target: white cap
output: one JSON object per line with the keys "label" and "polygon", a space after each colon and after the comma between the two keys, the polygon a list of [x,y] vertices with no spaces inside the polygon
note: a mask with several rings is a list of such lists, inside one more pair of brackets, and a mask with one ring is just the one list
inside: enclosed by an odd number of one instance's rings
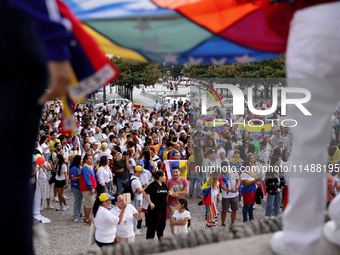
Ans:
{"label": "white cap", "polygon": [[218,155],[221,153],[226,153],[226,151],[222,148],[221,148],[217,151]]}

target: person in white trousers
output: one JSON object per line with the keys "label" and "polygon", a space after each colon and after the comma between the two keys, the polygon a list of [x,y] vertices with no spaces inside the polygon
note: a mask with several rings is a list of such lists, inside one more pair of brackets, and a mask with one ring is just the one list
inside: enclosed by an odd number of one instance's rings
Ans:
{"label": "person in white trousers", "polygon": [[[295,139],[289,163],[297,166],[302,165],[303,167],[315,164],[327,165],[327,145],[330,140],[330,115],[339,100],[340,79],[335,79],[340,77],[340,1],[315,5],[295,12],[290,27],[286,57],[288,87],[301,87],[309,90],[311,94],[311,100],[303,105],[313,116],[306,116],[293,105],[287,107],[287,118],[298,120],[298,125],[291,129]],[[323,229],[325,216],[324,214],[326,202],[326,186],[325,171],[318,173],[301,173],[292,171],[290,175],[289,186],[289,203],[283,215],[283,230],[274,234],[271,240],[271,247],[274,252],[281,255],[311,255],[316,254]],[[338,196],[331,204],[329,208],[332,219],[332,231],[329,235],[333,237],[332,243],[340,244],[340,200]]]}

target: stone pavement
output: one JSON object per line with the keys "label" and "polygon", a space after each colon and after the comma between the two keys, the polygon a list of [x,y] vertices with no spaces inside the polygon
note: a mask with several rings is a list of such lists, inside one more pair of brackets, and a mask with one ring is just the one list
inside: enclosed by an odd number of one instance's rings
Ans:
{"label": "stone pavement", "polygon": [[[50,245],[44,246],[35,236],[34,243],[35,253],[39,255],[75,254],[80,252],[93,251],[99,251],[99,247],[96,245],[89,246],[88,243],[90,227],[81,222],[77,223],[73,223],[73,209],[74,197],[69,187],[64,193],[69,199],[67,202],[70,207],[67,211],[59,211],[46,209],[46,201],[43,202],[43,206],[44,210],[40,213],[51,220],[51,223],[43,224],[37,221],[33,221],[35,225],[42,225],[47,233],[46,237]],[[195,193],[193,198],[187,198],[189,203],[188,207],[191,213],[191,229],[193,230],[200,229],[204,231],[206,221],[205,220],[205,206],[198,206],[199,199],[197,199]],[[264,212],[263,205],[256,205],[256,210],[254,210],[254,219],[257,220],[264,218]],[[143,242],[146,238],[146,228],[143,214],[143,222],[141,231],[142,235],[136,236],[136,242]],[[169,219],[166,224],[166,228],[164,232],[164,236],[171,236],[169,221]],[[242,222],[242,208],[239,208],[236,219],[236,222]],[[230,213],[227,213],[226,224],[227,228],[230,224]],[[50,202],[56,208],[59,204],[56,202]],[[221,201],[218,204],[218,210],[221,211]]]}

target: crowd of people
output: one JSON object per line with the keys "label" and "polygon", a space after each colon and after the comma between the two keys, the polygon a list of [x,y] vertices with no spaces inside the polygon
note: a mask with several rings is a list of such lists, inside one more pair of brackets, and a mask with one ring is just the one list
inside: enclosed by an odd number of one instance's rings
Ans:
{"label": "crowd of people", "polygon": [[[36,181],[41,193],[41,211],[46,199],[47,209],[55,209],[51,204],[51,199],[58,202],[57,211],[67,211],[69,206],[63,192],[69,185],[74,196],[73,220],[78,223],[82,216],[85,224],[96,226],[95,239],[99,246],[134,242],[134,236],[141,233],[143,213],[147,230],[146,238],[153,239],[156,233],[159,240],[163,235],[168,214],[172,234],[189,233],[191,224],[190,199],[195,195],[205,205],[206,227],[211,228],[219,225],[217,203],[222,203],[221,226],[225,226],[227,212],[231,212],[231,226],[235,223],[238,210],[242,206],[243,221],[254,220],[253,209],[266,196],[265,218],[279,216],[287,202],[289,181],[289,174],[283,173],[282,168],[288,161],[290,152],[293,147],[293,138],[290,132],[290,128],[274,125],[268,133],[264,127],[257,136],[236,124],[232,127],[225,123],[221,132],[215,132],[216,127],[207,124],[204,117],[199,111],[199,104],[193,95],[190,105],[190,94],[185,101],[169,104],[156,102],[152,110],[134,106],[132,102],[115,106],[111,109],[105,103],[103,112],[95,112],[93,105],[77,105],[74,116],[77,129],[73,135],[64,135],[61,128],[60,115],[64,109],[59,101],[44,107],[34,155],[45,157],[45,163],[39,166],[35,165]],[[329,159],[333,165],[340,161],[339,140],[339,132],[335,124],[340,120],[340,112],[336,112],[332,124],[332,141],[329,148]],[[172,177],[167,176],[164,164],[164,160],[185,160],[188,165],[188,176],[181,176],[181,169],[177,165],[171,169]],[[328,174],[328,204],[340,190],[339,177]],[[239,120],[250,116],[234,116],[231,110],[222,108],[214,108],[215,117]],[[217,174],[199,170],[208,167],[228,169]],[[280,169],[280,171],[265,171],[269,166]],[[271,104],[261,103],[260,108],[270,107]],[[128,198],[125,193],[130,193],[131,204]]]}

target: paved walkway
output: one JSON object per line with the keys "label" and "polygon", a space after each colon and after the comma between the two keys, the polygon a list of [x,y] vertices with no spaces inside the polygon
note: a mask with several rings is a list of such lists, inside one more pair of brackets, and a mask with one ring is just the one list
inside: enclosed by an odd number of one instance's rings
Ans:
{"label": "paved walkway", "polygon": [[[43,224],[35,220],[34,225],[42,225],[47,233],[46,237],[49,241],[49,245],[45,246],[38,242],[36,236],[34,239],[34,243],[35,253],[40,255],[75,254],[80,252],[93,251],[99,251],[99,247],[96,245],[89,246],[88,244],[90,227],[80,222],[75,224],[73,221],[73,209],[74,199],[70,187],[63,192],[70,199],[66,201],[70,207],[67,211],[59,211],[46,209],[46,201],[43,202],[43,206],[44,210],[40,213],[51,220],[51,223]],[[198,206],[199,199],[196,198],[196,193],[193,198],[185,197],[188,201],[188,207],[192,216],[191,225],[192,223],[191,230],[200,229],[203,231],[212,231],[210,230],[205,230],[205,206]],[[262,205],[257,205],[254,211],[254,219],[257,220],[264,218],[264,210]],[[142,242],[146,240],[146,228],[143,214],[142,235],[136,236],[136,242]],[[171,236],[169,221],[168,219],[166,223],[166,228],[164,232],[164,236]],[[237,213],[236,222],[242,222],[242,208],[239,208]],[[227,213],[226,222],[226,226],[230,226],[230,213]],[[221,213],[221,200],[218,204],[218,209]],[[59,204],[55,202],[50,203],[56,208]],[[219,221],[221,216],[219,214]]]}

